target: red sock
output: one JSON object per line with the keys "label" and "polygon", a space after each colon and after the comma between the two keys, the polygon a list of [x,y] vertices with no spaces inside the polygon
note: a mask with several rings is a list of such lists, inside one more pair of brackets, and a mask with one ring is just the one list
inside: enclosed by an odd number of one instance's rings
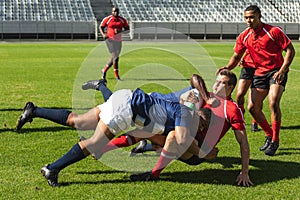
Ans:
{"label": "red sock", "polygon": [[116,78],[119,78],[118,69],[114,69],[114,74]]}
{"label": "red sock", "polygon": [[119,137],[112,140],[102,149],[102,154],[106,153],[107,152],[121,147],[125,147],[130,146],[137,143],[134,137],[129,135],[123,135],[119,136]]}
{"label": "red sock", "polygon": [[269,123],[268,123],[266,119],[265,121],[258,123],[262,129],[266,134],[266,136],[271,137],[273,136],[273,132],[271,128],[270,127]]}
{"label": "red sock", "polygon": [[152,170],[152,174],[157,178],[158,178],[161,172],[172,160],[176,159],[176,153],[168,152],[164,149],[162,149],[162,151],[160,155],[159,159],[156,165]]}
{"label": "red sock", "polygon": [[102,72],[105,73],[107,72],[110,67],[107,65],[103,68]]}
{"label": "red sock", "polygon": [[279,143],[279,134],[281,125],[281,121],[276,121],[278,122],[274,121],[276,122],[272,122],[273,135],[272,140],[278,143]]}

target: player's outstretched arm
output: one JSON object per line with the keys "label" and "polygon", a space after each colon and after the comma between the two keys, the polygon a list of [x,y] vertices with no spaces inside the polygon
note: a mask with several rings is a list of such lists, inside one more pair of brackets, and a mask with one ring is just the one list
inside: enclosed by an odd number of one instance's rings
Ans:
{"label": "player's outstretched arm", "polygon": [[253,185],[253,184],[250,179],[248,172],[249,163],[250,157],[250,150],[246,132],[246,130],[234,130],[235,136],[240,146],[241,159],[242,165],[242,169],[236,180],[237,184],[240,185],[248,187],[249,186]]}
{"label": "player's outstretched arm", "polygon": [[222,71],[224,69],[232,70],[233,69],[238,65],[243,55],[244,54],[240,54],[234,53],[230,59],[227,65],[224,67],[217,69],[216,75],[217,74],[221,73],[219,72]]}
{"label": "player's outstretched arm", "polygon": [[197,89],[199,93],[206,102],[209,98],[209,93],[206,86],[204,81],[202,77],[196,74],[193,74],[190,79],[190,82],[191,86]]}

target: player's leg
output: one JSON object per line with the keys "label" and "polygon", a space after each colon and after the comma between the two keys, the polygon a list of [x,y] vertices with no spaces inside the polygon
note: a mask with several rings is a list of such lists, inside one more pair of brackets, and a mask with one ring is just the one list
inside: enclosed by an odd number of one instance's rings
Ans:
{"label": "player's leg", "polygon": [[69,116],[72,112],[68,110],[64,109],[54,109],[42,108],[38,107],[34,104],[31,102],[27,102],[24,108],[22,113],[17,122],[16,129],[16,131],[19,131],[23,127],[25,123],[30,122],[30,123],[34,120],[32,119],[37,117],[39,118],[43,118],[54,122],[65,126],[68,126],[68,124],[66,123]]}
{"label": "player's leg", "polygon": [[107,101],[112,94],[112,92],[109,88],[108,89],[106,85],[106,81],[105,79],[102,79],[98,80],[90,80],[84,83],[83,82],[82,89],[85,90],[91,89],[100,91],[102,94],[105,102],[106,101]]}
{"label": "player's leg", "polygon": [[102,152],[101,151],[114,136],[115,135],[129,128],[132,120],[132,111],[130,106],[132,91],[130,90],[121,90],[116,92],[115,92],[109,100],[103,104],[99,105],[100,110],[99,112],[100,120],[98,123],[93,136],[88,139],[80,141],[79,143],[75,145],[63,156],[52,164],[43,167],[41,171],[51,186],[58,186],[57,178],[60,171],[66,167],[72,164],[81,160],[87,156],[91,154],[97,159],[101,158]]}
{"label": "player's leg", "polygon": [[244,114],[245,110],[244,106],[245,100],[245,96],[252,82],[252,80],[243,79],[239,79],[237,90],[236,96],[236,100],[239,107],[243,112]]}
{"label": "player's leg", "polygon": [[[143,153],[147,151],[152,151],[161,152],[162,149],[165,143],[166,136],[164,135],[152,135],[154,136],[146,137],[139,138],[140,142],[139,145],[131,150],[131,154],[129,155],[133,156],[139,153]],[[151,141],[151,144],[147,143],[147,140]]]}
{"label": "player's leg", "polygon": [[252,116],[260,126],[265,133],[266,135],[266,139],[263,145],[260,149],[262,151],[266,149],[269,145],[270,144],[273,133],[272,129],[271,129],[269,124],[262,110],[262,108],[263,102],[267,95],[269,90],[268,89],[256,88],[251,88],[251,95],[249,98],[248,104],[248,108]]}
{"label": "player's leg", "polygon": [[69,151],[56,161],[41,168],[41,172],[47,181],[50,186],[59,186],[58,181],[58,175],[60,171],[66,167],[79,161],[87,157],[88,155],[92,154],[98,159],[101,155],[98,153],[102,151],[100,151],[114,136],[110,131],[106,124],[105,124],[100,120],[95,131],[94,135],[90,138],[86,140],[80,142],[74,145]]}
{"label": "player's leg", "polygon": [[270,85],[269,96],[269,105],[271,113],[271,119],[273,134],[271,143],[265,151],[264,151],[266,155],[270,155],[271,156],[275,155],[275,153],[279,146],[279,135],[281,123],[281,119],[282,115],[281,116],[280,102],[282,95],[284,91],[284,86],[282,85],[276,84],[272,84]]}
{"label": "player's leg", "polygon": [[18,120],[16,128],[17,132],[18,131],[23,127],[25,123],[34,121],[33,120],[33,118],[41,118],[66,126],[68,126],[82,130],[94,130],[99,119],[99,110],[97,107],[92,109],[86,113],[81,115],[78,115],[75,113],[65,109],[54,109],[44,108],[38,107],[31,102],[28,102],[26,105],[22,114]]}
{"label": "player's leg", "polygon": [[121,50],[122,46],[122,42],[120,41],[114,41],[113,44],[113,49],[114,47],[112,55],[113,59],[114,73],[114,77],[115,75],[116,80],[120,80],[119,71],[119,57]]}
{"label": "player's leg", "polygon": [[83,114],[78,114],[71,112],[66,122],[67,125],[77,129],[80,130],[95,130],[96,127],[100,119],[99,114],[100,114],[100,110],[99,107],[94,107],[87,112]]}
{"label": "player's leg", "polygon": [[113,50],[113,45],[111,40],[110,39],[106,39],[106,41],[105,39],[106,45],[110,54],[111,54],[111,56],[105,67],[101,70],[102,75],[102,79],[106,79],[106,74],[107,72],[113,64],[113,54],[112,56]]}
{"label": "player's leg", "polygon": [[133,181],[148,181],[155,180],[159,179],[159,176],[162,171],[172,160],[176,159],[178,154],[177,147],[178,145],[176,141],[176,135],[175,131],[171,131],[168,135],[164,146],[162,150],[158,161],[154,168],[153,168],[151,172],[149,172],[138,174],[131,175],[130,178]]}

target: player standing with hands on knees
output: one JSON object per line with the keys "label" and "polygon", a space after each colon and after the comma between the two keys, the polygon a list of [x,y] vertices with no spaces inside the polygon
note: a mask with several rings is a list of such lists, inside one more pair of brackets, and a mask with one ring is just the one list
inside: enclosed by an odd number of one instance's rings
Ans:
{"label": "player standing with hands on knees", "polygon": [[[295,55],[295,51],[291,41],[283,31],[278,27],[261,22],[261,12],[258,6],[254,5],[250,5],[244,11],[244,18],[248,28],[241,33],[238,37],[234,49],[234,53],[225,67],[218,70],[227,69],[232,70],[237,66],[246,50],[249,52],[255,66],[255,71],[251,88],[251,95],[249,99],[248,106],[250,113],[266,134],[266,139],[263,145],[260,149],[262,151],[267,155],[272,156],[274,155],[279,146],[279,134],[282,116],[280,106],[280,101],[287,82],[289,67]],[[262,105],[264,100],[268,95],[269,105],[271,112],[271,121],[272,125],[271,128],[262,110]],[[284,58],[282,54],[284,50],[286,52]]]}
{"label": "player standing with hands on knees", "polygon": [[[101,34],[103,38],[106,42],[107,47],[111,55],[110,59],[106,65],[102,70],[102,78],[106,80],[106,74],[110,67],[114,65],[114,74],[116,79],[120,81],[120,77],[118,72],[119,64],[119,57],[122,47],[122,37],[121,33],[123,30],[125,31],[129,30],[129,26],[127,20],[120,16],[119,15],[119,10],[117,7],[113,7],[112,10],[112,15],[105,17],[102,21],[99,28]],[[106,33],[105,31],[106,28]]]}

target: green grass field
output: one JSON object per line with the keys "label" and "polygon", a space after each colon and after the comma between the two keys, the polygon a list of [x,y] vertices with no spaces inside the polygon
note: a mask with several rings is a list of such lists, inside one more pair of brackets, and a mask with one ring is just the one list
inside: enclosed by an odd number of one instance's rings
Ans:
{"label": "green grass field", "polygon": [[[158,157],[154,153],[129,158],[129,148],[103,157],[101,162],[88,158],[65,169],[60,173],[59,181],[64,186],[57,188],[50,187],[39,171],[43,165],[52,162],[61,156],[77,142],[79,134],[93,134],[89,132],[81,132],[41,119],[34,119],[33,124],[26,124],[20,134],[13,131],[22,109],[27,101],[32,101],[39,106],[49,108],[61,108],[81,112],[103,102],[101,95],[92,91],[82,91],[80,87],[83,81],[99,78],[101,69],[109,57],[104,43],[88,42],[84,43],[74,42],[59,42],[28,43],[0,43],[1,72],[0,117],[0,199],[300,199],[300,133],[299,110],[300,100],[299,95],[300,67],[299,42],[294,42],[297,53],[290,71],[286,91],[282,97],[281,106],[283,115],[280,146],[275,157],[268,157],[258,150],[265,138],[262,131],[254,133],[250,131],[251,116],[247,111],[245,115],[251,152],[250,176],[255,186],[247,188],[235,186],[235,180],[241,168],[240,161],[239,148],[231,130],[218,145],[220,151],[217,159],[197,166],[191,166],[175,161],[164,170],[158,182],[131,182],[129,178],[131,172],[141,169],[151,169]],[[216,69],[225,65],[232,54],[233,42],[202,42],[198,43],[170,42],[153,43],[149,42],[123,42],[123,54],[120,59],[120,74],[124,81],[118,83],[114,80],[112,68],[108,73],[108,87],[112,89],[140,87],[148,92],[155,91],[164,93],[182,88],[188,85],[187,80],[192,73],[200,73],[205,79],[209,88],[211,88]],[[264,110],[268,119],[270,114],[266,100]],[[233,70],[238,74],[239,68]]]}

